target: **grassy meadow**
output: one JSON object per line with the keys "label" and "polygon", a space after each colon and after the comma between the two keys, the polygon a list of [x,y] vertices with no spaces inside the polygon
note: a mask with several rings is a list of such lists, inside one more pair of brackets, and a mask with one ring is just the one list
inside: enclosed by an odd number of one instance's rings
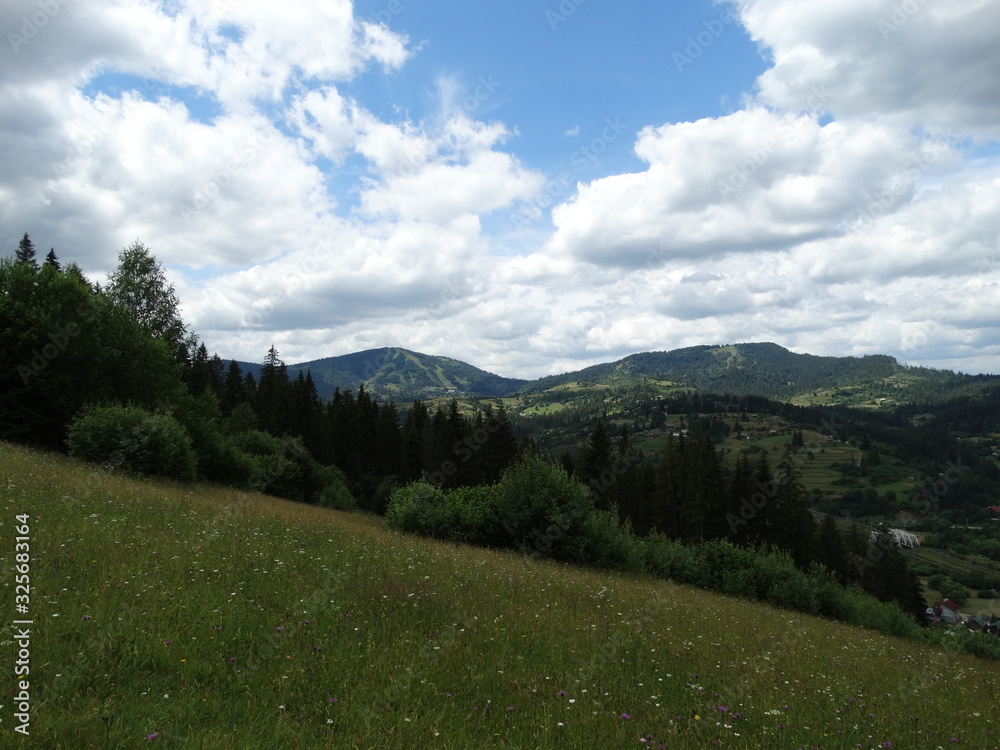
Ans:
{"label": "grassy meadow", "polygon": [[[28,739],[13,731],[13,679],[0,718],[0,747],[91,748],[631,748],[878,748],[1000,748],[1000,665],[811,617],[652,579],[579,569],[513,554],[449,545],[392,533],[378,520],[207,485],[167,485],[129,479],[72,461],[0,443],[0,485],[5,516],[0,544],[6,624],[16,619],[13,582],[15,515],[30,513],[31,575],[31,725]],[[4,634],[0,653],[12,675],[18,646]]]}

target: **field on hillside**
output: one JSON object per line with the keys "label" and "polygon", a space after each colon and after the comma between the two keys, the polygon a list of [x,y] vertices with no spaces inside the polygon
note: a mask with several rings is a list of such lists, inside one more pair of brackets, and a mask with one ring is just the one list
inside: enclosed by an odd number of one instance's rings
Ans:
{"label": "field on hillside", "polygon": [[[12,680],[0,723],[1,747],[104,748],[155,746],[195,748],[616,748],[620,747],[861,748],[1000,747],[1000,665],[794,613],[670,584],[407,537],[388,532],[379,519],[346,514],[217,487],[152,484],[0,443],[0,483],[5,520],[0,541],[6,623],[30,616],[30,739],[14,732]],[[13,571],[16,515],[30,514],[30,613],[16,615]],[[5,635],[0,656],[13,669],[19,647]]]}

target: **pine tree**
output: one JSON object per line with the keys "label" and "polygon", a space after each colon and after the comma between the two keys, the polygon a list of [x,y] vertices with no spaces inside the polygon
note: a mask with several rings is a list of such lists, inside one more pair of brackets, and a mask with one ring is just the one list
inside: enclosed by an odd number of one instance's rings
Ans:
{"label": "pine tree", "polygon": [[256,390],[256,402],[259,425],[261,429],[277,436],[283,435],[289,426],[288,417],[290,406],[290,384],[285,363],[280,358],[277,350],[272,344],[263,362],[259,380]]}
{"label": "pine tree", "polygon": [[748,457],[745,453],[741,453],[736,462],[726,494],[726,523],[730,539],[736,544],[745,545],[749,543],[748,531],[750,523],[753,519],[757,511],[753,503],[754,489],[752,471]]}
{"label": "pine tree", "polygon": [[224,416],[228,416],[239,403],[246,403],[252,400],[246,397],[242,371],[239,365],[235,360],[231,360],[224,379],[221,400],[221,404]]}
{"label": "pine tree", "polygon": [[686,484],[684,454],[684,436],[676,438],[670,433],[662,455],[656,482],[656,501],[653,514],[655,528],[672,539],[680,539],[684,531],[682,526],[681,509],[684,503]]}
{"label": "pine tree", "polygon": [[[517,459],[518,449],[517,438],[502,401],[494,412],[490,405],[486,405],[483,427],[489,434],[479,451],[482,463],[481,482],[489,484],[499,481],[503,473]],[[472,436],[477,437],[475,431]]]}
{"label": "pine tree", "polygon": [[618,509],[620,520],[629,520],[636,534],[643,535],[651,528],[651,514],[650,499],[642,480],[642,474],[640,470],[641,458],[634,447],[632,433],[628,425],[623,423],[615,444],[611,467],[615,477],[614,485],[608,489]]}
{"label": "pine tree", "polygon": [[38,264],[35,258],[35,251],[34,246],[26,232],[19,243],[18,249],[16,250],[15,257],[16,262],[30,265],[36,270],[38,270]]}
{"label": "pine tree", "polygon": [[714,444],[708,434],[699,431],[687,440],[688,448],[685,452],[686,465],[684,473],[687,481],[681,512],[687,528],[687,533],[690,538],[699,542],[718,537],[722,535],[721,525],[725,520],[723,509],[723,487],[720,467]]}
{"label": "pine tree", "polygon": [[54,248],[50,248],[50,250],[46,257],[45,265],[53,268],[57,271],[61,271],[62,268],[55,253]]}
{"label": "pine tree", "polygon": [[816,561],[820,563],[843,584],[848,583],[847,560],[846,551],[842,538],[832,514],[825,514],[818,531],[816,547]]}
{"label": "pine tree", "polygon": [[591,488],[591,493],[597,507],[604,510],[610,509],[612,504],[612,498],[609,492],[613,484],[613,475],[611,471],[612,449],[612,442],[602,418],[598,423],[583,449],[578,469],[578,477]]}
{"label": "pine tree", "polygon": [[759,547],[764,544],[773,542],[775,497],[777,489],[771,470],[768,451],[765,449],[760,453],[753,479],[754,489],[750,499],[754,511],[745,529],[745,540],[751,546]]}
{"label": "pine tree", "polygon": [[775,501],[773,533],[770,540],[777,546],[787,550],[791,553],[796,565],[804,569],[813,560],[815,539],[815,522],[808,508],[805,490],[801,483],[801,474],[796,466],[791,446],[789,444],[779,466]]}
{"label": "pine tree", "polygon": [[404,421],[402,431],[402,479],[407,482],[422,478],[424,469],[428,466],[426,450],[427,440],[430,424],[430,416],[426,406],[419,399],[414,401],[409,410]]}

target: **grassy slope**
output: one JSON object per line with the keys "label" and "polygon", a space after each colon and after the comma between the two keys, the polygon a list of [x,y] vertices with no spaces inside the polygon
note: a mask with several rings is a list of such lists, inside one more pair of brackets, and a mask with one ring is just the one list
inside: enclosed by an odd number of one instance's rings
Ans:
{"label": "grassy slope", "polygon": [[[3,611],[13,613],[12,563],[14,514],[32,514],[32,738],[21,746],[84,748],[132,747],[152,742],[175,747],[561,747],[634,747],[649,734],[653,747],[828,747],[937,747],[957,738],[962,748],[999,746],[1000,666],[804,616],[657,581],[569,568],[514,555],[457,547],[391,534],[379,521],[214,487],[175,487],[115,477],[70,461],[0,444],[0,482],[6,519],[0,552],[5,578]],[[2,747],[19,746],[5,708]]]}

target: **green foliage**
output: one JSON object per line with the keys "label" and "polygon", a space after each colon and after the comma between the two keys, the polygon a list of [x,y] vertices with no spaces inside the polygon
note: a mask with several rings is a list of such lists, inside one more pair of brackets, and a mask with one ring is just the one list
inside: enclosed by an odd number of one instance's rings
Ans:
{"label": "green foliage", "polygon": [[68,424],[88,402],[131,403],[151,408],[168,405],[183,393],[179,368],[164,343],[151,338],[102,295],[96,294],[73,266],[62,272],[49,263],[37,271],[29,264],[0,259],[0,348],[10,365],[0,370],[0,437],[62,448]]}
{"label": "green foliage", "polygon": [[444,492],[424,481],[415,481],[393,492],[386,514],[386,521],[389,527],[397,530],[437,539],[451,539],[455,533],[455,516]]}
{"label": "green foliage", "polygon": [[319,494],[317,503],[322,507],[343,511],[354,511],[358,509],[357,502],[346,483],[343,473],[334,467],[328,467],[323,470],[325,485]]}
{"label": "green foliage", "polygon": [[610,569],[633,573],[645,572],[645,556],[643,548],[643,541],[634,535],[630,524],[627,520],[621,521],[616,511],[595,510],[584,517],[581,532],[583,540],[581,559],[573,561],[603,569]]}
{"label": "green foliage", "polygon": [[588,489],[578,481],[568,476],[563,469],[536,456],[526,455],[505,472],[499,484],[496,500],[497,521],[511,541],[513,547],[524,552],[553,558],[558,560],[581,561],[583,556],[584,521],[593,508]]}
{"label": "green foliage", "polygon": [[126,312],[130,318],[151,336],[164,341],[173,355],[182,360],[187,349],[186,328],[179,315],[179,302],[172,284],[168,283],[164,269],[145,246],[137,240],[119,252],[119,265],[109,278],[107,294],[112,303]]}
{"label": "green foliage", "polygon": [[196,458],[190,437],[184,427],[168,414],[150,412],[140,407],[110,405],[91,407],[70,424],[68,442],[71,455],[80,459],[125,470],[133,473],[189,481],[196,477]]}
{"label": "green foliage", "polygon": [[324,487],[340,475],[330,474],[327,467],[321,466],[305,448],[300,438],[286,437],[280,438],[263,431],[250,429],[229,438],[235,448],[252,458],[253,468],[245,486],[250,489],[294,500],[312,503],[317,502]]}

